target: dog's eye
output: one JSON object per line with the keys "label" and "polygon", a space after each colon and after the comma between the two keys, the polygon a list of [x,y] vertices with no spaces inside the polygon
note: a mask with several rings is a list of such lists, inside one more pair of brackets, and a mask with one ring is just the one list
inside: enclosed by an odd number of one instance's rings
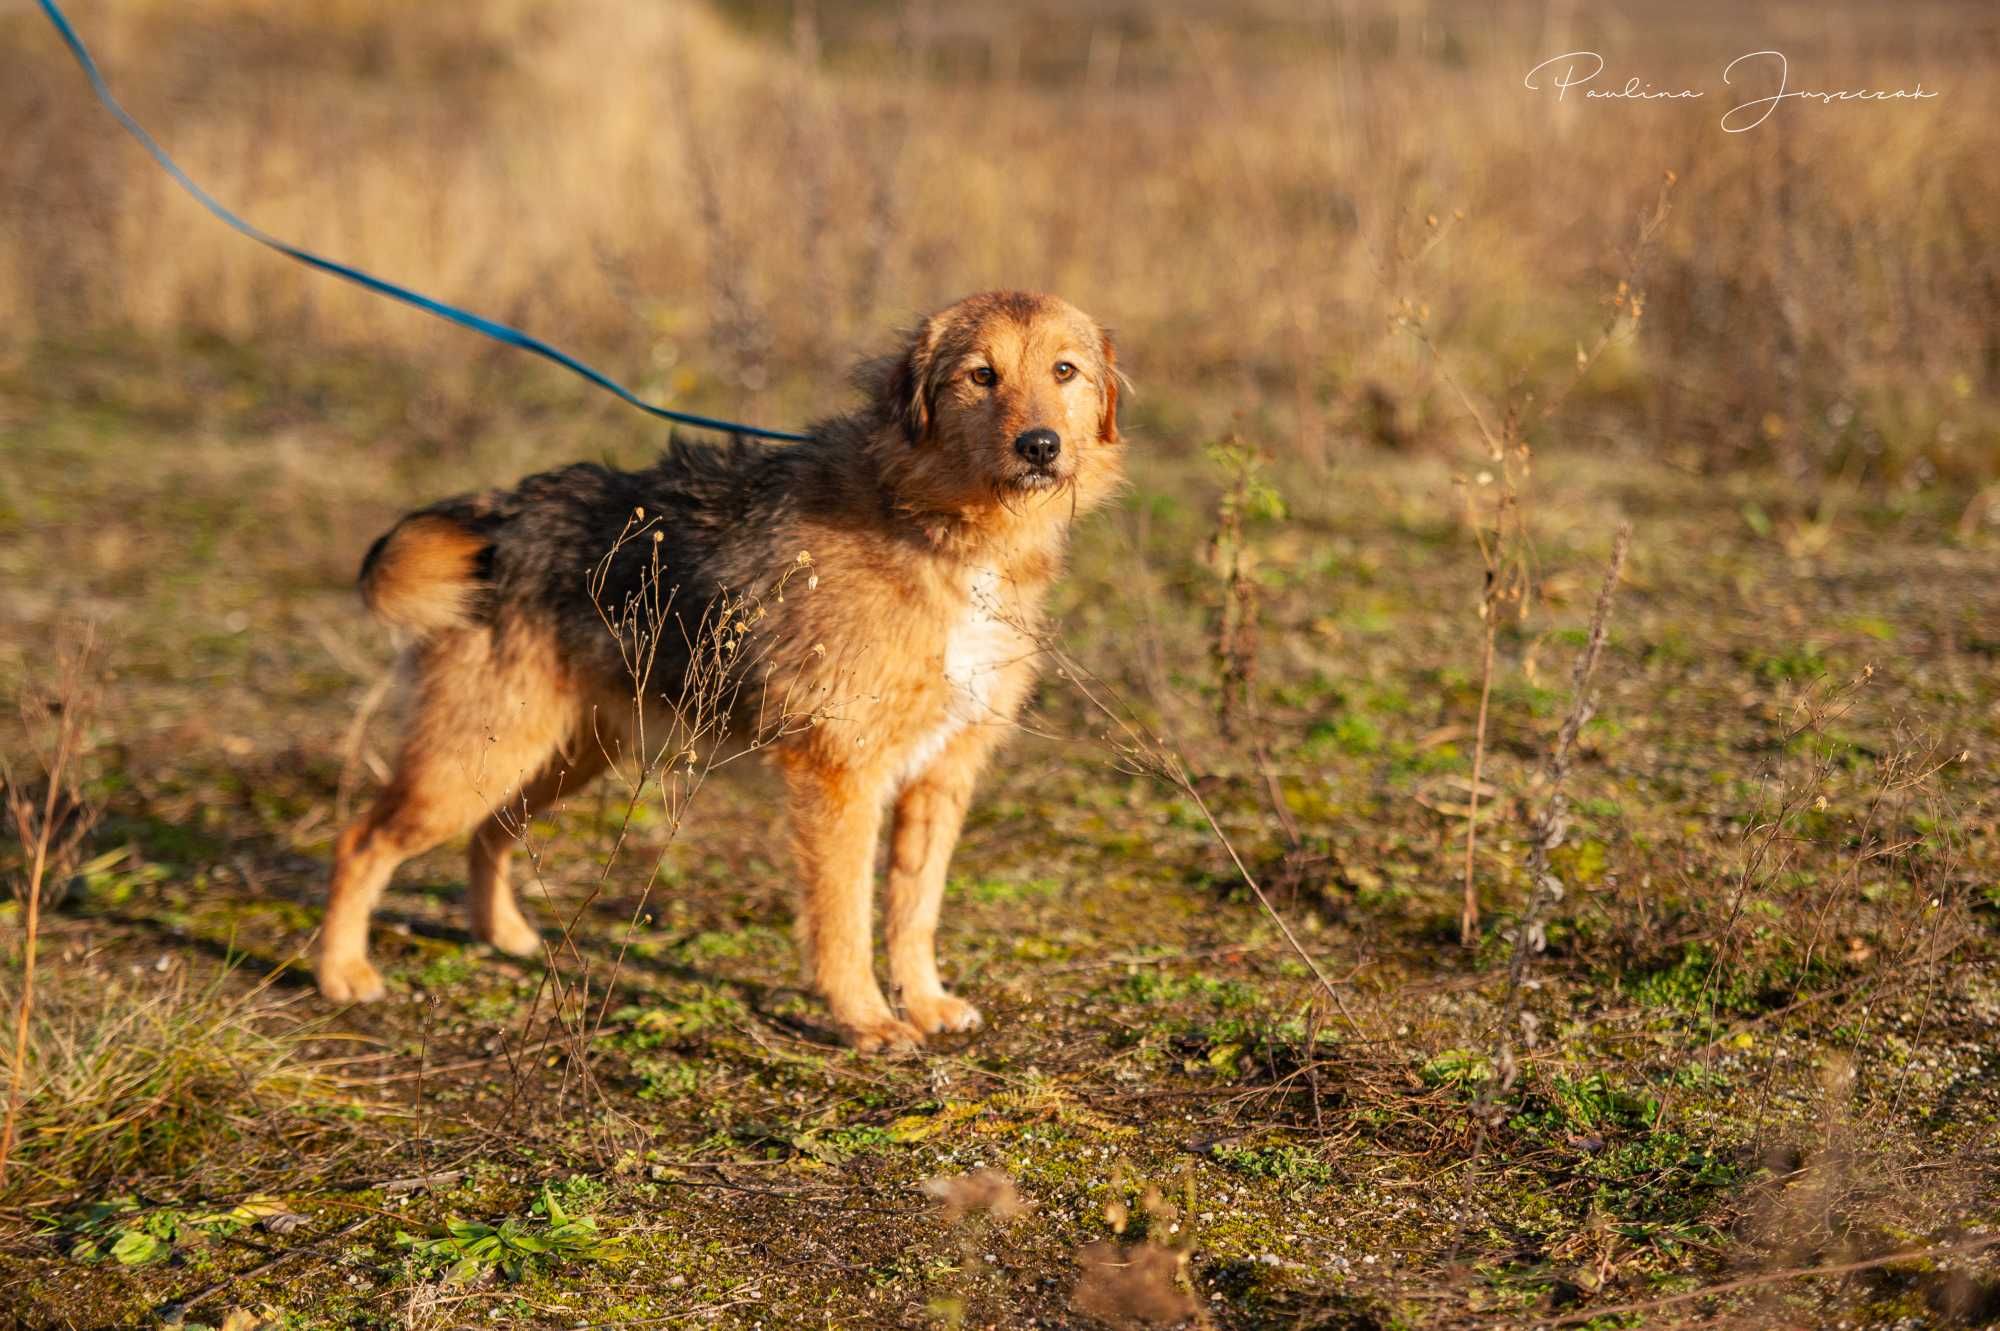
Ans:
{"label": "dog's eye", "polygon": [[1067,361],[1061,361],[1054,366],[1054,375],[1058,383],[1067,382],[1076,376],[1077,368],[1071,363]]}
{"label": "dog's eye", "polygon": [[970,371],[970,379],[976,384],[983,387],[991,387],[997,380],[997,375],[991,367],[981,366]]}

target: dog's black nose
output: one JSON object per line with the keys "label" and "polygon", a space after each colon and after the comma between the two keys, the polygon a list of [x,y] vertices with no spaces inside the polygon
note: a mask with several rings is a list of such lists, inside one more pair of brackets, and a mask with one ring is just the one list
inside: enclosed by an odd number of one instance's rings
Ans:
{"label": "dog's black nose", "polygon": [[1024,459],[1036,467],[1046,468],[1057,458],[1061,449],[1060,436],[1049,428],[1037,428],[1022,432],[1014,442],[1015,451]]}

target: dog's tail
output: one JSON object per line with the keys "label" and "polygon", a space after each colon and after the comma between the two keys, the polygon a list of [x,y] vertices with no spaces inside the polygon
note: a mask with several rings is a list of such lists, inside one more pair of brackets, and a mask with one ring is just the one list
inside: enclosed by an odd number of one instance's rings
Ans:
{"label": "dog's tail", "polygon": [[474,624],[478,619],[490,570],[491,541],[451,518],[431,511],[409,515],[374,543],[364,559],[358,580],[367,608],[383,621],[427,635]]}

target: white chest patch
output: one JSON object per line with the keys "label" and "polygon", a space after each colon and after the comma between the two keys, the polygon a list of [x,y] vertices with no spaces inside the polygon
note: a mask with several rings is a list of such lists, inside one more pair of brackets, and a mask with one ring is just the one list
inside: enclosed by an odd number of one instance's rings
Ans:
{"label": "white chest patch", "polygon": [[1022,657],[1026,650],[1024,637],[1009,615],[1002,599],[1000,575],[991,568],[978,568],[970,576],[965,607],[949,631],[944,647],[942,669],[947,690],[944,708],[904,757],[891,783],[892,796],[931,765],[952,739],[969,726],[1003,721],[992,705],[1004,668]]}

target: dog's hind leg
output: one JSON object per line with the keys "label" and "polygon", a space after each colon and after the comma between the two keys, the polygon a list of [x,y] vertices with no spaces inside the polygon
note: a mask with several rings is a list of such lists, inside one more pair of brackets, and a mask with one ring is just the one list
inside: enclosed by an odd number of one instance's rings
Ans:
{"label": "dog's hind leg", "polygon": [[375,903],[400,863],[470,829],[517,801],[518,793],[549,767],[559,745],[571,736],[578,708],[548,647],[516,639],[496,644],[495,634],[480,630],[450,634],[426,644],[421,653],[415,710],[394,777],[370,810],[341,832],[315,969],[321,992],[333,1002],[368,1001],[382,997],[385,985],[367,957],[368,922]]}
{"label": "dog's hind leg", "polygon": [[587,736],[576,741],[574,758],[559,755],[489,816],[473,835],[469,849],[468,902],[471,929],[475,936],[512,955],[525,956],[539,950],[541,934],[521,913],[509,876],[509,863],[515,843],[525,835],[530,821],[566,795],[576,794],[604,769],[608,762],[602,748]]}

